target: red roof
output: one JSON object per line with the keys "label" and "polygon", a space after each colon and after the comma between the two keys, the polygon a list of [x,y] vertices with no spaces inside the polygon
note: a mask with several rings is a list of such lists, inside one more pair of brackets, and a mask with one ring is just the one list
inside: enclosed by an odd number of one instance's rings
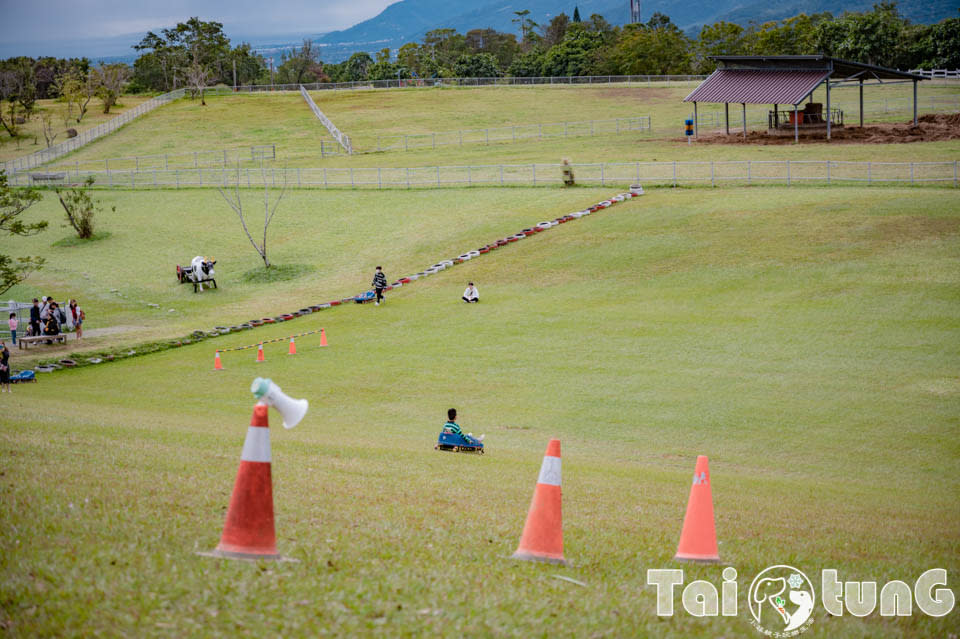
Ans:
{"label": "red roof", "polygon": [[716,71],[698,86],[684,101],[693,102],[768,104],[799,104],[804,98],[830,75],[830,71],[760,70],[721,69]]}

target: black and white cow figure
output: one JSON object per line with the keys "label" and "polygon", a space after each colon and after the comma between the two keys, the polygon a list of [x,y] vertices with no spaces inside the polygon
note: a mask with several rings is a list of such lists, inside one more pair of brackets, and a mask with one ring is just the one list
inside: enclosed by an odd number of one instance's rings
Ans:
{"label": "black and white cow figure", "polygon": [[202,293],[204,281],[212,283],[214,289],[217,287],[215,279],[214,266],[217,260],[208,260],[202,256],[196,256],[191,262],[190,282],[193,282],[195,292],[199,289]]}

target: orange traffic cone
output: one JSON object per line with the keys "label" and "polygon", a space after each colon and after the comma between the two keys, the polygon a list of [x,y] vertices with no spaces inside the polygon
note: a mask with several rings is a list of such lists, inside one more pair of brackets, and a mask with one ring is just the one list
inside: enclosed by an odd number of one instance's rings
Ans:
{"label": "orange traffic cone", "polygon": [[700,455],[697,459],[693,481],[689,495],[688,504],[675,560],[713,563],[720,562],[716,533],[707,456]]}
{"label": "orange traffic cone", "polygon": [[328,345],[325,333],[325,329],[321,328],[321,332],[320,345],[321,347],[325,347]]}
{"label": "orange traffic cone", "polygon": [[295,344],[294,337],[291,336],[289,344],[289,349],[288,354],[291,355],[295,355],[296,353],[296,348]]}
{"label": "orange traffic cone", "polygon": [[561,564],[566,564],[563,554],[561,491],[561,465],[560,440],[551,438],[546,451],[518,549],[510,558]]}
{"label": "orange traffic cone", "polygon": [[261,362],[265,361],[265,360],[262,341],[258,346],[257,358],[256,359],[257,362]]}
{"label": "orange traffic cone", "polygon": [[241,460],[229,506],[220,543],[211,555],[220,557],[246,559],[278,559],[274,522],[271,468],[271,456],[267,405],[259,402],[255,406],[242,451]]}
{"label": "orange traffic cone", "polygon": [[217,350],[215,355],[214,370],[223,370],[223,367],[221,361],[220,355],[220,351],[218,350]]}

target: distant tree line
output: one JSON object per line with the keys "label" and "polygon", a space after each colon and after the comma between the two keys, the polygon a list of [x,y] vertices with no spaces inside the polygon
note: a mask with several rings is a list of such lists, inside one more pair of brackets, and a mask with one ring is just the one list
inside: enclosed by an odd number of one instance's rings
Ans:
{"label": "distant tree line", "polygon": [[598,13],[583,21],[576,7],[572,18],[561,12],[544,26],[529,19],[529,10],[514,12],[519,35],[478,28],[463,35],[450,28],[429,31],[420,43],[405,43],[392,59],[391,50],[383,49],[371,57],[367,52],[356,53],[343,63],[323,65],[324,73],[333,81],[354,81],[405,78],[460,77],[706,74],[717,68],[710,55],[802,55],[818,53],[881,66],[905,69],[960,68],[960,18],[950,18],[933,25],[914,24],[900,16],[895,3],[879,3],[869,12],[834,16],[828,12],[745,26],[722,21],[703,27],[695,38],[688,36],[664,14],[656,13],[645,23],[614,27]]}

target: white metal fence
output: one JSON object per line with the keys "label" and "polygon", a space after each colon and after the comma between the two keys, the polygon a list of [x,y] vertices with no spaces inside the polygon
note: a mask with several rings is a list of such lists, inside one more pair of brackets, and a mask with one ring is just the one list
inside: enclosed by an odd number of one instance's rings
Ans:
{"label": "white metal fence", "polygon": [[[615,134],[627,132],[651,132],[651,116],[634,116],[636,117],[596,120],[512,125],[480,129],[457,130],[453,131],[377,136],[375,149],[360,151],[354,148],[354,153],[401,151],[430,148],[435,149],[440,146],[460,146],[472,144],[485,144],[511,142],[534,139],[573,137]],[[341,154],[332,144],[321,141],[321,157]]]}
{"label": "white metal fence", "polygon": [[919,75],[932,79],[960,79],[960,69],[951,70],[943,69],[929,70],[916,69],[912,70],[909,70],[908,73]]}
{"label": "white metal fence", "polygon": [[[349,154],[353,153],[351,141],[349,137],[341,132],[318,107],[304,87],[301,85],[298,89],[314,114],[326,128],[343,149]],[[322,142],[321,144],[321,154],[322,152]]]}
{"label": "white metal fence", "polygon": [[[79,183],[92,175],[98,187],[159,188],[215,187],[239,183],[243,186],[282,185],[285,181],[290,187],[337,188],[432,188],[475,186],[555,186],[563,184],[560,164],[503,164],[494,165],[370,168],[205,168],[172,170],[68,171],[54,183]],[[611,185],[626,186],[635,183],[653,186],[689,186],[835,184],[958,186],[958,161],[926,162],[853,162],[826,160],[745,160],[741,161],[661,162],[623,162],[572,164],[576,181],[580,185]],[[30,185],[30,175],[18,172],[10,180],[17,185]]]}
{"label": "white metal fence", "polygon": [[80,148],[88,143],[112,132],[131,121],[148,112],[173,100],[183,97],[185,89],[179,89],[154,98],[142,103],[135,108],[91,129],[85,130],[77,136],[61,143],[29,155],[4,162],[2,168],[9,174],[19,170],[31,169],[51,161]]}
{"label": "white metal fence", "polygon": [[276,144],[269,144],[229,149],[203,150],[172,154],[161,154],[95,159],[76,160],[71,163],[62,163],[43,166],[43,171],[71,170],[77,172],[82,169],[97,170],[101,168],[105,171],[131,169],[138,171],[158,169],[164,170],[207,167],[234,167],[239,163],[248,162],[255,165],[264,160],[272,160],[276,158]]}

